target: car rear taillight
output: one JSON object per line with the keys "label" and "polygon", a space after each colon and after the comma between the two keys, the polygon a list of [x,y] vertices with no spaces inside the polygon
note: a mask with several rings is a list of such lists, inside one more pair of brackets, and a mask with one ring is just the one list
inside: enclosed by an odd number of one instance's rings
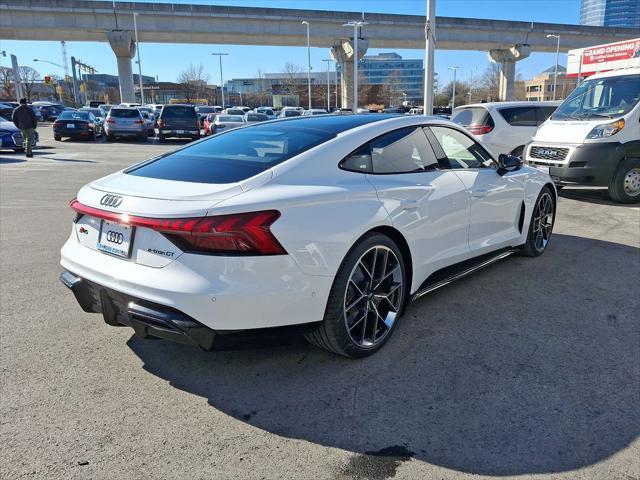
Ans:
{"label": "car rear taillight", "polygon": [[108,124],[113,124],[117,122],[113,119],[110,118],[106,120],[107,125]]}
{"label": "car rear taillight", "polygon": [[492,125],[482,124],[478,124],[476,125],[470,125],[466,127],[467,130],[474,135],[482,135],[490,132],[494,129]]}
{"label": "car rear taillight", "polygon": [[144,124],[144,121],[142,120],[135,120],[134,123],[137,124]]}
{"label": "car rear taillight", "polygon": [[80,214],[84,214],[114,222],[133,226],[149,228],[159,232],[179,246],[182,250],[221,254],[272,255],[286,254],[286,252],[272,233],[270,227],[280,216],[280,212],[272,210],[194,218],[153,218],[132,216],[125,213],[119,213],[106,211],[87,206],[75,199],[70,204],[71,208]]}

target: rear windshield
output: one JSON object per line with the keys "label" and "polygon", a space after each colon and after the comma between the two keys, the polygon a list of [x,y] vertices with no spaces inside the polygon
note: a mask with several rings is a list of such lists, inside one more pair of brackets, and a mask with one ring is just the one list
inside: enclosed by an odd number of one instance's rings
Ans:
{"label": "rear windshield", "polygon": [[259,124],[246,129],[236,129],[213,137],[129,169],[125,173],[137,176],[169,180],[199,183],[222,184],[238,182],[256,175],[334,137],[331,132],[297,127],[289,122],[284,122],[279,125],[269,124]]}
{"label": "rear windshield", "polygon": [[216,109],[213,107],[196,107],[196,111],[199,113],[212,113],[216,112]]}
{"label": "rear windshield", "polygon": [[284,111],[283,112],[285,117],[301,116],[301,114],[299,111],[295,110],[286,110]]}
{"label": "rear windshield", "polygon": [[240,109],[227,109],[227,113],[229,114],[236,115],[244,115],[244,110]]}
{"label": "rear windshield", "polygon": [[246,118],[247,118],[248,121],[263,121],[268,120],[268,119],[267,115],[258,113],[259,114],[247,114]]}
{"label": "rear windshield", "polygon": [[63,120],[88,120],[90,115],[86,112],[78,111],[64,111],[66,112],[62,112],[59,116],[58,119]]}
{"label": "rear windshield", "polygon": [[109,116],[119,118],[140,118],[140,112],[136,109],[122,109],[112,108],[109,112]]}
{"label": "rear windshield", "polygon": [[88,112],[90,112],[96,116],[100,116],[102,115],[102,111],[100,109],[96,108],[90,108],[92,109],[86,108],[84,108],[79,111]]}
{"label": "rear windshield", "polygon": [[218,118],[219,122],[243,122],[244,118],[244,117],[237,115],[219,115]]}
{"label": "rear windshield", "polygon": [[185,106],[183,107],[174,106],[172,107],[164,107],[162,111],[161,115],[163,119],[170,118],[196,118],[196,112],[194,107]]}
{"label": "rear windshield", "polygon": [[466,108],[455,111],[451,119],[453,122],[463,126],[480,125],[488,124],[488,119],[490,119],[489,112],[485,108],[479,107],[472,107],[470,108]]}

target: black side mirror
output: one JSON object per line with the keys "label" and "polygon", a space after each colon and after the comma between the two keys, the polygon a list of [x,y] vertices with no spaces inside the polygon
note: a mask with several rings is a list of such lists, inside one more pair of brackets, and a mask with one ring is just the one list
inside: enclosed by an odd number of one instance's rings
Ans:
{"label": "black side mirror", "polygon": [[498,174],[503,175],[508,172],[515,171],[521,168],[523,164],[522,158],[513,155],[501,154],[498,158]]}

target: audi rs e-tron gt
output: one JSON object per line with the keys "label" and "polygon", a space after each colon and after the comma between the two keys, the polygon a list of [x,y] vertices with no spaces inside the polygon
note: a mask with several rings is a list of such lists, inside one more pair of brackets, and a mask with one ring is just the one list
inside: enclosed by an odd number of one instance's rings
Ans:
{"label": "audi rs e-tron gt", "polygon": [[85,185],[70,205],[76,214],[70,237],[61,250],[62,278],[86,312],[101,312],[107,324],[132,326],[139,335],[165,338],[211,348],[217,334],[306,323],[306,339],[337,354],[360,358],[381,348],[397,327],[407,302],[514,252],[534,257],[544,252],[550,239],[556,210],[556,191],[549,175],[506,155],[495,158],[459,126],[438,117],[374,115],[328,115],[270,121],[225,132],[130,167]]}

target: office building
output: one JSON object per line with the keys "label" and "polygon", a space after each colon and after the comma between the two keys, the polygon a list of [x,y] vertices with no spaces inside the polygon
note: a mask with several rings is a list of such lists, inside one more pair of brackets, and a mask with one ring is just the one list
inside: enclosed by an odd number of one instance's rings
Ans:
{"label": "office building", "polygon": [[580,15],[580,24],[584,25],[614,27],[631,28],[640,29],[640,0],[581,0]]}
{"label": "office building", "polygon": [[390,106],[400,106],[404,100],[409,104],[421,104],[423,100],[423,92],[424,70],[422,59],[404,59],[398,54],[394,52],[387,52],[376,55],[365,55],[359,63],[359,71],[362,72],[363,82],[369,85],[384,85],[386,98],[381,99],[384,104]]}
{"label": "office building", "polygon": [[[525,96],[527,101],[549,101],[553,100],[554,79],[555,73],[555,66],[551,66],[532,79],[525,81]],[[576,86],[576,79],[566,77],[566,68],[560,65],[558,67],[557,92],[555,100],[561,100],[567,97]]]}

